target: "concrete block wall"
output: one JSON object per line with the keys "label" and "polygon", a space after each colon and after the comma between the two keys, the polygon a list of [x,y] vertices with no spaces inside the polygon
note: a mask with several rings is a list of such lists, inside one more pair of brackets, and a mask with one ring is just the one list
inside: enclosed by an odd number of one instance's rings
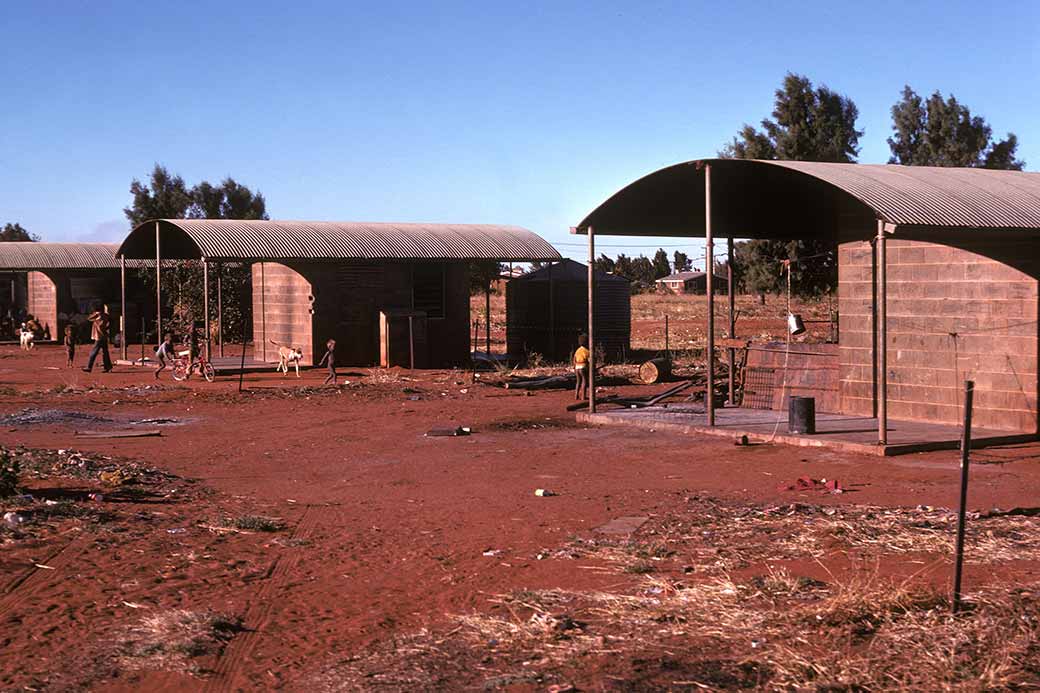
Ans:
{"label": "concrete block wall", "polygon": [[[1037,247],[1009,251],[1008,242],[962,242],[955,246],[893,237],[887,242],[888,308],[888,411],[891,418],[956,424],[961,422],[964,380],[976,381],[974,420],[976,426],[1009,431],[1038,432],[1038,280],[1040,269]],[[842,412],[871,416],[874,412],[873,286],[875,271],[871,244],[861,242],[841,244],[839,251],[840,374]]]}
{"label": "concrete block wall", "polygon": [[302,365],[312,365],[321,355],[315,357],[311,309],[311,283],[297,270],[285,264],[270,262],[252,264],[254,354],[257,359],[274,362],[278,360],[277,348],[272,341],[282,345],[300,348],[303,352]]}
{"label": "concrete block wall", "polygon": [[[277,349],[270,341],[303,349],[302,365],[314,365],[323,356],[328,338],[337,340],[337,364],[373,367],[379,363],[379,312],[385,310],[412,310],[412,266],[406,263],[373,261],[333,263],[255,263],[252,269],[253,291],[253,330],[256,358],[277,361]],[[467,267],[460,263],[447,263],[445,267],[444,316],[427,322],[428,352],[424,361],[434,368],[461,365],[469,359],[469,300]]]}

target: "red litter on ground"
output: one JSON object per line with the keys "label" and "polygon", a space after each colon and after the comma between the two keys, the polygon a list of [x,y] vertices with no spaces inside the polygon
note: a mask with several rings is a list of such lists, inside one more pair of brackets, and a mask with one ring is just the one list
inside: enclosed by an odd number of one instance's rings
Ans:
{"label": "red litter on ground", "polygon": [[835,494],[842,494],[844,490],[840,482],[836,479],[821,479],[817,480],[807,476],[799,477],[794,483],[783,483],[776,488],[780,491],[825,491]]}

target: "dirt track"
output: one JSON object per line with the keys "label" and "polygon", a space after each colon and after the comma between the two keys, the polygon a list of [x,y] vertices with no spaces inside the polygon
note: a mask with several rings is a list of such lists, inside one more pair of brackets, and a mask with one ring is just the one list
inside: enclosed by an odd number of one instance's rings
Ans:
{"label": "dirt track", "polygon": [[[32,408],[88,413],[116,421],[108,426],[125,429],[128,420],[174,418],[188,423],[161,426],[162,437],[83,440],[72,435],[79,423],[7,425],[0,429],[0,445],[70,449],[137,459],[195,482],[178,482],[180,491],[161,500],[113,503],[116,519],[83,529],[67,523],[40,540],[7,542],[0,564],[0,688],[63,688],[256,690],[275,687],[312,688],[349,657],[421,629],[448,629],[451,615],[487,612],[492,597],[515,590],[602,589],[638,579],[592,555],[579,559],[561,557],[557,550],[617,517],[670,517],[694,495],[767,506],[800,501],[819,505],[952,506],[956,503],[957,454],[933,453],[889,460],[775,446],[735,447],[727,441],[633,430],[581,428],[563,411],[571,393],[544,391],[530,397],[474,382],[462,372],[347,371],[351,385],[325,392],[293,389],[321,384],[322,372],[305,372],[302,380],[266,374],[246,376],[247,394],[238,395],[233,382],[154,385],[150,372],[123,366],[106,375],[64,370],[58,348],[40,348],[31,354],[0,346],[0,417]],[[210,676],[149,669],[131,670],[112,655],[128,627],[146,614],[175,608],[206,609],[241,616],[245,627],[222,651],[198,663]],[[971,506],[1033,506],[1040,490],[1040,445],[979,452],[973,472]],[[944,557],[928,556],[918,562],[877,554],[879,571],[945,583],[950,566]],[[633,661],[608,656],[589,663],[588,672],[568,674],[570,682],[592,690],[633,675]],[[287,529],[270,534],[207,530],[218,516],[251,513],[283,519]],[[838,478],[851,492],[838,496],[778,490],[778,484],[804,476]],[[970,584],[1021,577],[1037,566],[1026,561],[999,566],[970,564],[966,578]],[[90,484],[29,482],[30,492],[84,498]],[[472,426],[469,437],[429,438],[422,434],[436,426]],[[856,561],[847,556],[826,562],[827,572],[854,570]],[[665,562],[658,573],[682,576],[683,565]],[[798,570],[821,575],[823,564],[805,560]],[[545,684],[526,682],[511,690],[544,690]],[[552,489],[557,497],[535,497],[536,488]]]}

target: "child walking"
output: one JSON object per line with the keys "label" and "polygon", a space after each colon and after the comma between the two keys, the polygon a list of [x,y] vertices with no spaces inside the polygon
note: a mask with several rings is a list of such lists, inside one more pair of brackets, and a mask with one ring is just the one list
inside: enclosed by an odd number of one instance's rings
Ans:
{"label": "child walking", "polygon": [[63,343],[66,353],[67,360],[66,363],[66,367],[70,368],[74,366],[75,345],[75,341],[73,337],[73,328],[71,324],[67,324],[64,329],[64,336]]}
{"label": "child walking", "polygon": [[335,368],[335,359],[334,352],[336,343],[334,339],[327,340],[327,350],[318,365],[320,366],[327,361],[328,375],[323,384],[324,385],[331,383],[337,385],[337,376]]}
{"label": "child walking", "polygon": [[573,363],[576,377],[575,400],[588,399],[589,377],[589,361],[590,353],[588,349],[588,336],[583,334],[579,336],[579,347],[574,351]]}
{"label": "child walking", "polygon": [[175,355],[173,349],[172,334],[168,333],[164,335],[164,340],[159,346],[156,351],[156,357],[159,365],[154,374],[155,379],[159,379],[159,374],[167,368],[167,360],[171,361],[175,359]]}

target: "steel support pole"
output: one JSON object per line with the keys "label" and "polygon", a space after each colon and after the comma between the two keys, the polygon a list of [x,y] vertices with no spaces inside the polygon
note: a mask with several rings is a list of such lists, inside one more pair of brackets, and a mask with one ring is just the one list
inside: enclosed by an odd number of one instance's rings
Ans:
{"label": "steel support pole", "polygon": [[[735,295],[733,270],[734,260],[734,239],[730,236],[727,240],[727,279],[729,323],[728,337],[731,339],[735,338]],[[728,367],[729,371],[728,386],[728,406],[735,406],[735,349],[731,347],[728,350]]]}
{"label": "steel support pole", "polygon": [[549,315],[549,347],[547,357],[548,361],[555,362],[559,359],[556,340],[555,321],[555,304],[553,270],[553,262],[550,261],[547,270],[548,275]]}
{"label": "steel support pole", "polygon": [[588,412],[592,413],[596,412],[595,383],[596,353],[594,336],[595,326],[595,274],[594,270],[595,250],[595,238],[594,229],[590,226],[588,230],[588,300],[588,341],[589,345],[588,374],[589,400]]}
{"label": "steel support pole", "polygon": [[155,229],[156,261],[157,306],[156,325],[156,340],[158,345],[163,341],[162,332],[161,303],[161,263],[160,240],[160,223],[156,220]]}
{"label": "steel support pole", "polygon": [[120,254],[120,261],[121,299],[120,322],[120,344],[122,360],[126,361],[128,357],[127,346],[127,314],[126,291],[125,255]]}
{"label": "steel support pole", "polygon": [[877,228],[877,238],[876,247],[877,255],[878,337],[877,371],[878,375],[878,445],[887,445],[887,287],[886,268],[887,264],[884,222],[879,218]]}
{"label": "steel support pole", "polygon": [[485,346],[489,364],[491,361],[491,316],[490,297],[491,293],[490,284],[485,287]]}
{"label": "steel support pole", "polygon": [[965,533],[966,509],[969,474],[973,398],[974,386],[974,381],[965,381],[965,398],[961,447],[961,480],[955,555],[954,587],[952,609],[954,613],[958,613],[961,607],[962,595],[961,591]]}
{"label": "steel support pole", "polygon": [[[261,288],[261,307],[262,333],[261,346],[262,360],[266,362],[266,345],[267,341],[266,330],[266,294],[265,271],[265,263],[260,262]],[[256,353],[256,346],[254,342],[254,360]],[[245,348],[243,343],[243,349]]]}
{"label": "steel support pole", "polygon": [[222,263],[217,263],[217,311],[218,333],[218,352],[220,357],[224,357],[223,321],[222,316]]}
{"label": "steel support pole", "polygon": [[706,243],[705,256],[706,286],[708,309],[707,334],[707,382],[705,399],[707,416],[707,423],[709,427],[715,427],[714,376],[715,321],[714,310],[714,260],[713,251],[714,245],[712,231],[711,206],[711,165],[705,165],[705,233]]}
{"label": "steel support pole", "polygon": [[202,258],[203,270],[204,298],[204,318],[205,344],[205,357],[208,362],[211,358],[211,339],[209,301],[209,279],[208,262],[206,258]]}

